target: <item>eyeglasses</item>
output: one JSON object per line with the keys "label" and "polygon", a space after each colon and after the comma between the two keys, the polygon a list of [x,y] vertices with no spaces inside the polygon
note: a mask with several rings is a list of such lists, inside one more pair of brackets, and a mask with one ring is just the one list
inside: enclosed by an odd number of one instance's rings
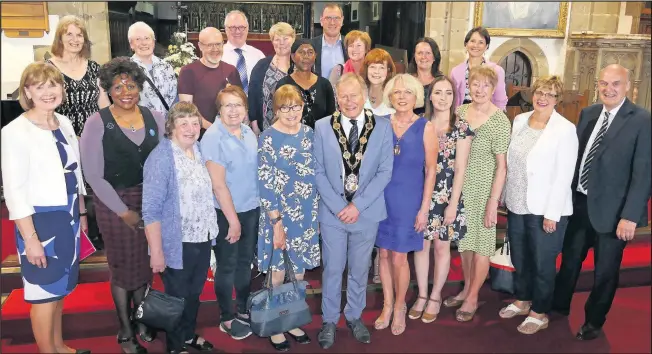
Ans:
{"label": "eyeglasses", "polygon": [[559,95],[555,94],[549,92],[545,92],[545,93],[539,90],[535,90],[537,91],[534,91],[534,95],[539,97],[543,97],[547,99],[551,99],[559,97],[557,96]]}
{"label": "eyeglasses", "polygon": [[343,18],[339,16],[329,16],[328,17],[324,17],[322,18],[326,21],[324,22],[338,22]]}
{"label": "eyeglasses", "polygon": [[202,46],[206,47],[212,50],[217,49],[218,49],[222,48],[224,44],[223,42],[219,43],[207,43],[199,42]]}
{"label": "eyeglasses", "polygon": [[241,32],[247,29],[247,26],[229,26],[226,28],[233,32]]}
{"label": "eyeglasses", "polygon": [[280,109],[281,112],[286,113],[290,112],[290,110],[297,112],[301,110],[302,110],[303,107],[299,105],[296,105],[292,106],[281,106]]}
{"label": "eyeglasses", "polygon": [[244,107],[244,105],[239,103],[231,103],[225,105],[221,107],[223,107],[228,110],[238,110]]}

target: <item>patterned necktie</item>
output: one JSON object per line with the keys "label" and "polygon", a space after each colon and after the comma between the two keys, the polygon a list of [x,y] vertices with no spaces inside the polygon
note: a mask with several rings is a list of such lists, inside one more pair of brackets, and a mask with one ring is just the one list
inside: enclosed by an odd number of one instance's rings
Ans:
{"label": "patterned necktie", "polygon": [[245,59],[241,48],[236,48],[234,49],[238,56],[238,60],[236,66],[237,69],[241,80],[243,89],[246,94],[248,94],[248,84],[247,69]]}
{"label": "patterned necktie", "polygon": [[351,130],[350,128],[348,143],[349,141],[349,148],[352,154],[354,153],[358,145],[359,139],[358,134],[358,130],[357,121],[354,119],[350,119],[350,123],[352,124]]}
{"label": "patterned necktie", "polygon": [[586,191],[588,191],[587,184],[588,186],[588,177],[592,161],[600,144],[602,141],[607,130],[609,118],[609,112],[605,112],[604,118],[600,128],[586,157],[583,168],[581,172],[580,179],[580,184],[582,188]]}

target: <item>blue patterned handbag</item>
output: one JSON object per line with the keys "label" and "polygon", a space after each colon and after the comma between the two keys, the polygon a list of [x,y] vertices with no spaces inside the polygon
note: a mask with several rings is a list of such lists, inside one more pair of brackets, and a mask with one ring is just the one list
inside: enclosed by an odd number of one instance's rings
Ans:
{"label": "blue patterned handbag", "polygon": [[[309,324],[312,320],[312,315],[306,301],[306,289],[309,283],[305,281],[297,281],[287,250],[282,250],[288,282],[276,287],[272,286],[271,266],[268,269],[262,289],[251,294],[247,302],[247,308],[249,312],[252,332],[260,337],[267,337],[278,334]],[[270,266],[272,260],[270,255]]]}

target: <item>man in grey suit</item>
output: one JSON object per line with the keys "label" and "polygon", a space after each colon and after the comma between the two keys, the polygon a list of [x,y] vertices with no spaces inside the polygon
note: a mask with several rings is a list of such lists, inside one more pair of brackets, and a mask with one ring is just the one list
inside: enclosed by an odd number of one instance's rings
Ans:
{"label": "man in grey suit", "polygon": [[564,239],[561,268],[556,280],[553,310],[567,316],[577,280],[589,248],[595,247],[595,264],[594,283],[589,297],[585,305],[585,320],[576,337],[581,340],[591,340],[598,337],[614,298],[618,286],[619,272],[625,246],[634,238],[636,228],[648,225],[647,202],[649,198],[652,178],[651,165],[651,121],[650,112],[634,104],[625,97],[631,84],[628,70],[615,63],[602,69],[597,83],[601,102],[581,110],[577,130],[579,141],[579,153],[572,187],[574,194],[573,214],[570,219]]}
{"label": "man in grey suit", "polygon": [[344,311],[347,324],[357,341],[370,344],[370,333],[359,318],[366,304],[366,290],[372,250],[375,242],[379,222],[387,217],[384,195],[384,189],[391,179],[393,164],[392,129],[388,118],[374,116],[371,110],[362,109],[367,98],[367,88],[363,79],[356,74],[350,73],[342,76],[338,82],[336,88],[339,111],[316,122],[314,144],[315,169],[317,189],[320,195],[318,218],[320,225],[323,252],[322,295],[323,324],[318,336],[319,345],[326,350],[334,344],[336,325],[340,318],[341,293],[343,272],[348,261],[347,302]]}

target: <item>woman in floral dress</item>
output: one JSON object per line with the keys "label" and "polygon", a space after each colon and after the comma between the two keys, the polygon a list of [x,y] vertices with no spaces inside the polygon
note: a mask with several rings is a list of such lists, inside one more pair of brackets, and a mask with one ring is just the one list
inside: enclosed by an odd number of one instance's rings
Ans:
{"label": "woman in floral dress", "polygon": [[[320,266],[320,253],[317,229],[317,210],[319,198],[315,183],[315,164],[312,153],[314,131],[309,127],[301,123],[303,104],[300,92],[293,85],[284,85],[277,90],[273,98],[273,107],[276,116],[271,127],[262,133],[259,140],[259,161],[258,174],[261,205],[263,210],[260,217],[258,247],[258,267],[261,272],[273,271],[272,282],[274,286],[282,285],[285,274],[285,267],[281,249],[286,249],[298,280],[302,279],[306,270]],[[287,350],[289,345],[282,332],[270,337],[271,344],[278,350]],[[300,328],[287,332],[299,343],[309,343],[310,339]]]}
{"label": "woman in floral dress", "polygon": [[[462,188],[473,134],[465,120],[459,118],[454,112],[455,93],[453,82],[447,77],[441,76],[436,78],[426,91],[432,93],[426,106],[426,115],[435,126],[439,142],[436,185],[432,195],[428,222],[424,236],[424,246],[422,250],[415,252],[414,259],[419,295],[409,314],[409,318],[416,319],[420,317],[424,323],[431,323],[437,318],[441,305],[441,291],[447,279],[450,267],[450,243],[459,241],[466,233],[466,219],[462,194]],[[435,243],[434,250],[434,262],[433,287],[430,297],[427,297],[430,247],[433,239]]]}

